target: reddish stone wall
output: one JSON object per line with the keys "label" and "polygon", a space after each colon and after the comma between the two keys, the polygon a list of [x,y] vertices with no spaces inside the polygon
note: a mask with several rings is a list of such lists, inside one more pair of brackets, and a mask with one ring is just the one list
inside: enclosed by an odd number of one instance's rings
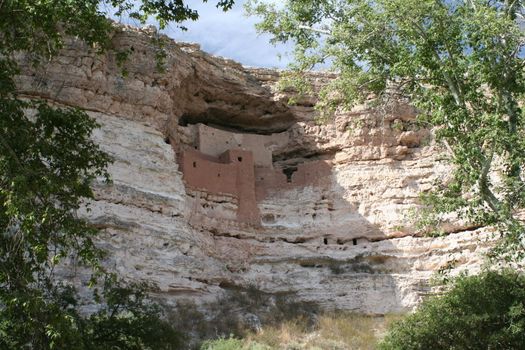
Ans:
{"label": "reddish stone wall", "polygon": [[262,168],[256,168],[255,171],[255,182],[256,196],[257,202],[267,197],[270,192],[285,188],[288,184],[286,175],[282,171],[278,169]]}
{"label": "reddish stone wall", "polygon": [[237,187],[237,170],[235,164],[227,164],[219,162],[219,160],[213,157],[207,156],[195,150],[188,149],[183,152],[180,162],[183,177],[187,185],[193,188],[219,194],[226,193],[237,196],[238,192]]}
{"label": "reddish stone wall", "polygon": [[314,161],[298,165],[297,170],[291,175],[290,179],[279,169],[254,167],[254,158],[252,152],[239,149],[232,149],[225,152],[217,158],[202,153],[191,148],[183,151],[179,159],[185,182],[188,187],[216,194],[228,194],[237,197],[238,201],[237,220],[243,223],[260,224],[260,214],[257,203],[270,195],[300,187],[328,184],[331,180],[332,168],[331,163],[326,161]]}
{"label": "reddish stone wall", "polygon": [[261,201],[274,193],[294,189],[294,188],[326,184],[331,181],[332,169],[331,163],[327,161],[313,161],[307,163],[299,164],[296,171],[292,174],[290,182],[281,169],[256,168],[255,173],[256,201]]}
{"label": "reddish stone wall", "polygon": [[300,164],[297,171],[292,174],[292,186],[296,187],[300,187],[309,186],[317,184],[324,183],[328,180],[330,180],[330,176],[332,175],[332,167],[331,162],[327,161],[313,161],[306,163]]}
{"label": "reddish stone wall", "polygon": [[254,223],[260,223],[260,213],[256,202],[255,185],[254,161],[252,152],[240,150],[230,150],[221,155],[221,160],[235,165],[237,171],[236,182],[239,205],[237,216],[240,221]]}
{"label": "reddish stone wall", "polygon": [[218,194],[225,193],[237,196],[239,205],[237,215],[237,219],[242,222],[246,222],[256,224],[260,222],[259,210],[257,206],[254,185],[255,181],[254,174],[254,165],[252,153],[248,151],[238,150],[229,150],[217,158],[205,155],[198,151],[191,149],[186,149],[182,154],[179,160],[183,174],[183,178],[187,186],[209,192]]}
{"label": "reddish stone wall", "polygon": [[237,133],[213,128],[203,124],[197,124],[195,132],[198,138],[197,145],[198,150],[206,154],[219,157],[218,156],[231,149],[240,149],[252,152],[255,166],[272,167],[272,154],[271,147],[282,147],[288,143],[288,132],[268,135],[249,134]]}

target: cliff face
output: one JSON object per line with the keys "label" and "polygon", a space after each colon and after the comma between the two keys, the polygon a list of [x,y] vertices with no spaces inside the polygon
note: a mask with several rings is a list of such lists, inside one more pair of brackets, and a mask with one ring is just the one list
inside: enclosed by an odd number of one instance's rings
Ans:
{"label": "cliff face", "polygon": [[[131,54],[123,66],[128,73],[124,77],[112,54],[99,55],[78,41],[70,40],[59,57],[37,69],[25,64],[18,80],[19,90],[30,98],[40,97],[58,105],[76,106],[87,110],[102,126],[93,136],[115,160],[110,168],[113,184],[95,183],[96,198],[87,217],[104,230],[99,243],[111,253],[106,263],[127,278],[148,280],[159,286],[159,296],[170,302],[190,298],[198,302],[213,300],[229,289],[255,287],[265,292],[292,295],[298,300],[311,301],[329,309],[336,308],[376,314],[400,311],[413,307],[430,289],[429,280],[435,271],[450,265],[454,271],[478,268],[490,237],[488,232],[451,227],[456,232],[445,237],[431,238],[416,236],[407,217],[410,210],[416,207],[419,193],[430,189],[435,178],[446,175],[447,167],[439,161],[440,150],[432,145],[429,130],[417,130],[412,123],[415,116],[411,108],[395,103],[382,111],[363,108],[339,114],[329,123],[317,126],[312,101],[305,100],[294,106],[286,106],[287,97],[273,89],[279,74],[270,70],[245,68],[234,62],[202,53],[196,46],[167,42],[163,49],[167,56],[162,73],[156,67],[155,32],[120,28],[112,39],[116,48],[129,50]],[[322,84],[329,76],[320,73],[311,77],[316,84]]]}

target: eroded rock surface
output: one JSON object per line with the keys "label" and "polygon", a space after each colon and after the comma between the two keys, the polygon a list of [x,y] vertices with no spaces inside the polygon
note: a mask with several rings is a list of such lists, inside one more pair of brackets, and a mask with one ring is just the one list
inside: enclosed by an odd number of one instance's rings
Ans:
{"label": "eroded rock surface", "polygon": [[[102,126],[93,137],[115,159],[110,168],[113,184],[96,183],[96,198],[87,217],[103,231],[100,244],[110,252],[107,264],[129,279],[147,280],[158,285],[160,297],[171,303],[184,298],[201,302],[213,300],[229,289],[255,287],[267,293],[289,294],[298,300],[312,301],[328,309],[342,309],[378,314],[408,310],[432,289],[428,281],[436,271],[450,265],[456,271],[479,268],[491,234],[483,230],[462,230],[442,238],[418,237],[407,216],[417,203],[419,193],[430,189],[436,177],[445,176],[448,168],[438,160],[442,151],[432,144],[430,132],[413,126],[414,112],[404,105],[393,105],[387,110],[371,110],[364,107],[338,114],[327,124],[317,125],[312,102],[307,99],[295,106],[286,106],[287,96],[273,90],[280,73],[270,70],[245,68],[234,62],[206,54],[193,45],[168,42],[164,48],[167,57],[163,73],[156,68],[154,32],[120,27],[112,39],[116,48],[130,50],[131,54],[124,65],[126,76],[116,62],[114,54],[99,55],[78,41],[70,40],[59,57],[37,69],[26,64],[18,81],[19,90],[31,98],[46,98],[54,103],[85,108]],[[203,172],[186,170],[178,163],[195,153],[198,159],[218,164]],[[211,169],[232,169],[233,162],[252,161],[248,168],[237,168],[223,181],[230,181],[228,189]],[[319,73],[312,78],[320,83],[331,77]],[[214,129],[221,136],[218,141],[210,136]],[[190,169],[197,159],[187,158]],[[253,180],[242,169],[251,169]],[[219,158],[225,152],[230,152],[227,158]]]}

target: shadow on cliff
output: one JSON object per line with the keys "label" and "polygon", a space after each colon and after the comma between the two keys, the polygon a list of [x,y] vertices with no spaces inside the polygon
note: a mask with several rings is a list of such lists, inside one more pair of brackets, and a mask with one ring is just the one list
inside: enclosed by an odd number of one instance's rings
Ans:
{"label": "shadow on cliff", "polygon": [[[360,198],[374,192],[377,188],[368,188],[358,180],[353,181],[352,176],[362,175],[359,161],[335,167],[333,160],[335,153],[328,153],[324,150],[311,148],[306,150],[297,150],[284,156],[274,157],[273,167],[254,167],[253,177],[258,213],[257,223],[249,222],[239,223],[234,220],[224,221],[213,217],[206,199],[194,199],[203,201],[194,208],[206,208],[204,213],[192,215],[190,224],[196,228],[210,232],[214,238],[214,256],[224,263],[229,275],[216,278],[227,299],[203,306],[209,314],[215,314],[218,319],[245,323],[249,329],[251,324],[265,324],[270,320],[280,322],[298,317],[294,310],[304,310],[304,316],[314,320],[318,310],[341,310],[377,315],[403,311],[402,292],[399,287],[399,275],[410,270],[410,260],[401,258],[398,250],[391,241],[392,232],[385,232],[360,213]],[[201,188],[209,185],[198,185],[201,177],[212,176],[213,186],[217,187],[227,169],[206,167],[207,171],[198,172],[203,161],[210,162],[214,159],[196,156],[185,160],[185,166],[197,174],[185,180]],[[244,295],[250,295],[250,290],[256,290],[267,298],[264,303],[239,302],[234,299],[245,300]],[[231,166],[237,158],[247,161],[246,153],[239,157],[223,157]],[[303,134],[305,144],[315,144],[315,135]],[[195,153],[195,147],[191,147],[189,154]],[[215,320],[212,324],[224,324]],[[283,305],[294,305],[291,309]],[[231,174],[245,174],[232,171]]]}
{"label": "shadow on cliff", "polygon": [[[402,232],[385,232],[360,212],[361,202],[354,192],[371,195],[377,189],[348,179],[360,171],[359,163],[335,167],[332,154],[326,155],[323,150],[314,150],[303,163],[294,165],[289,159],[284,161],[283,173],[291,173],[291,186],[268,189],[266,197],[259,201],[262,222],[266,235],[275,236],[283,241],[282,254],[290,257],[296,268],[291,272],[273,267],[270,271],[276,271],[275,280],[289,283],[288,291],[302,300],[317,303],[322,309],[341,309],[370,314],[380,314],[403,311],[403,305],[398,280],[393,276],[411,271],[410,261],[400,258],[398,248],[390,240]],[[317,135],[306,136],[312,139],[311,145]],[[284,289],[274,285],[276,290]],[[320,156],[315,160],[317,151]]]}
{"label": "shadow on cliff", "polygon": [[233,336],[241,338],[248,336],[252,333],[258,333],[265,327],[278,327],[292,320],[301,323],[309,330],[315,329],[320,308],[314,303],[295,301],[287,295],[277,295],[263,292],[253,285],[251,285],[244,289],[231,289],[217,301],[199,305],[191,301],[181,301],[177,303],[176,311],[169,315],[169,320],[175,328],[186,335],[187,349],[198,349],[201,342],[208,339],[225,338]]}

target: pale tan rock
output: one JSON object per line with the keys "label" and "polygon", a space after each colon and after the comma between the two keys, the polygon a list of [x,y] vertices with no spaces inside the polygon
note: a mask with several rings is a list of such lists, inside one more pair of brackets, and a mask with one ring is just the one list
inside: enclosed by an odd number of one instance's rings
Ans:
{"label": "pale tan rock", "polygon": [[[339,111],[331,122],[319,126],[315,121],[315,96],[306,97],[296,106],[286,106],[288,95],[274,89],[280,73],[266,69],[249,69],[229,60],[213,57],[199,50],[198,46],[168,42],[165,74],[156,70],[150,29],[138,30],[122,27],[112,39],[117,47],[134,49],[125,65],[128,75],[124,77],[111,54],[98,56],[82,43],[70,40],[59,57],[36,70],[25,64],[17,81],[20,91],[31,98],[44,97],[56,103],[84,108],[103,126],[94,133],[94,139],[115,159],[109,170],[113,179],[112,185],[95,183],[96,199],[84,215],[103,230],[99,244],[110,252],[106,264],[128,279],[147,280],[159,286],[158,296],[171,303],[184,297],[202,302],[219,298],[226,288],[255,286],[268,293],[291,293],[297,300],[312,301],[327,309],[341,309],[377,314],[409,310],[433,289],[428,282],[436,271],[450,264],[453,272],[478,270],[483,262],[482,254],[492,243],[492,234],[485,228],[471,231],[452,220],[448,229],[457,233],[437,238],[419,237],[408,218],[411,210],[417,206],[419,193],[430,189],[434,180],[448,172],[447,165],[437,161],[440,150],[424,140],[431,134],[426,130],[404,130],[415,117],[414,108],[396,103],[383,111],[360,106],[349,112]],[[258,203],[261,220],[259,226],[237,222],[238,197],[186,188],[176,159],[181,149],[198,146],[194,124],[200,122],[241,134],[247,131],[265,133],[266,137],[229,135],[225,140],[245,140],[246,147],[269,147],[258,160],[258,166],[288,167],[319,160],[333,163],[332,174],[318,183],[275,191]],[[311,76],[318,87],[334,76],[317,72]],[[271,132],[281,132],[278,137],[268,136]],[[210,152],[216,151],[210,142]]]}

